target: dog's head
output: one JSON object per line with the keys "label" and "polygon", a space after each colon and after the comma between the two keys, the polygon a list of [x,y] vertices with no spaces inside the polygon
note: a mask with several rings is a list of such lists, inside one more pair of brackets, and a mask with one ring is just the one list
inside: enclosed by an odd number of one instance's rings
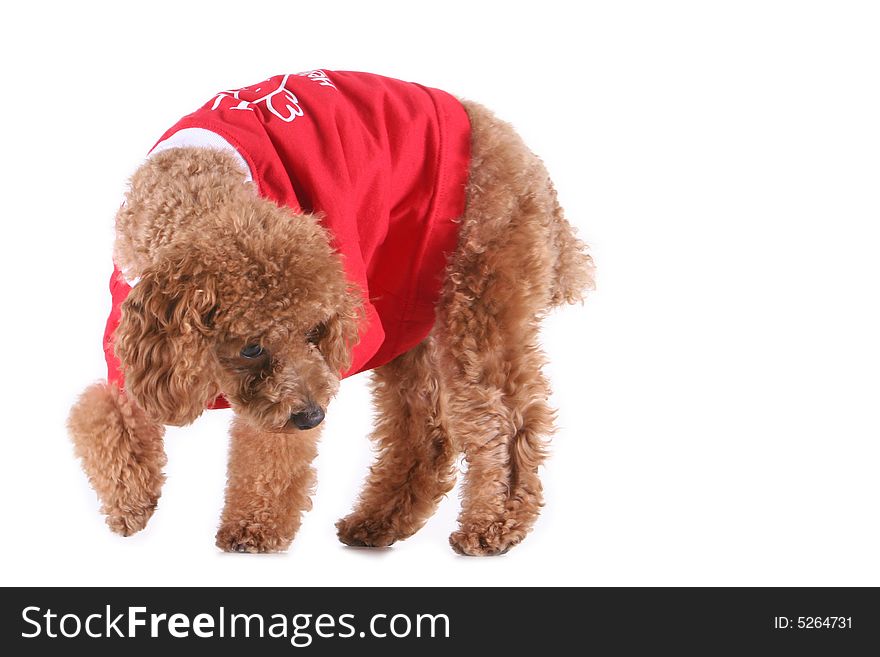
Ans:
{"label": "dog's head", "polygon": [[332,249],[329,236],[312,215],[294,215],[256,196],[247,202],[220,207],[205,233],[165,247],[141,273],[141,279],[123,304],[121,320],[115,335],[115,347],[125,378],[127,391],[153,419],[164,424],[185,425],[197,418],[211,400],[222,392],[236,412],[266,431],[288,432],[309,429],[322,422],[326,406],[337,389],[340,376],[349,366],[351,349],[357,339],[361,307],[360,295],[346,281],[340,256]]}

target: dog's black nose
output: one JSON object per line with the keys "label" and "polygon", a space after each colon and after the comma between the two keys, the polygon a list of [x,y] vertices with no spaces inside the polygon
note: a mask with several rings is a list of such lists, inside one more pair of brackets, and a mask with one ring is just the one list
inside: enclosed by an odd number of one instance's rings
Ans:
{"label": "dog's black nose", "polygon": [[325,416],[324,410],[319,406],[312,404],[304,410],[300,412],[291,415],[290,420],[294,426],[301,430],[311,429],[319,425],[323,420]]}

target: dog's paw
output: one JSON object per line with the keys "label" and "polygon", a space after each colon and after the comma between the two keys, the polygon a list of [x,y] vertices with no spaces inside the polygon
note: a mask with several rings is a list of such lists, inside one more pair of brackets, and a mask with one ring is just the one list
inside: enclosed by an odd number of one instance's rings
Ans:
{"label": "dog's paw", "polygon": [[216,536],[216,546],[225,552],[254,553],[261,553],[284,552],[289,546],[292,540],[285,540],[266,532],[262,526],[255,524],[242,524],[226,525],[220,528]]}
{"label": "dog's paw", "polygon": [[149,506],[133,509],[122,510],[117,509],[107,512],[106,517],[106,523],[111,530],[115,533],[125,537],[130,536],[144,529],[156,508],[156,503]]}
{"label": "dog's paw", "polygon": [[353,514],[336,522],[337,533],[339,540],[346,545],[356,547],[388,547],[401,538],[396,528],[389,522],[382,520],[373,520]]}
{"label": "dog's paw", "polygon": [[450,544],[454,551],[464,556],[494,556],[503,555],[523,539],[526,532],[508,527],[506,523],[500,521],[491,523],[483,528],[476,528],[470,527],[451,533],[449,540]]}

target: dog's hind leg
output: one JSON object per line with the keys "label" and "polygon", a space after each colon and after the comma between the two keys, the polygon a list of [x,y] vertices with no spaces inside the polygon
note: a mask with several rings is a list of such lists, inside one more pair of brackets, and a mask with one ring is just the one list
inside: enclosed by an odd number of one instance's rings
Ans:
{"label": "dog's hind leg", "polygon": [[127,537],[144,528],[156,507],[164,480],[162,469],[166,462],[163,444],[164,427],[148,420],[142,409],[129,399],[117,386],[103,382],[88,387],[72,408],[68,420],[68,429],[78,456],[93,488],[98,496],[110,530]]}
{"label": "dog's hind leg", "polygon": [[[448,378],[450,430],[462,445],[467,466],[462,491],[462,505],[459,517],[460,528],[449,537],[453,550],[466,555],[500,555],[521,541],[532,528],[543,502],[538,469],[546,455],[546,440],[553,431],[554,411],[548,406],[549,386],[540,369],[544,360],[536,342],[537,322],[532,320],[516,328],[476,310],[467,320],[465,314],[457,313],[457,319],[465,319],[468,327],[451,322],[456,329],[445,334],[443,345],[449,364],[443,369]],[[480,323],[487,327],[483,330],[477,328]]]}
{"label": "dog's hind leg", "polygon": [[454,485],[455,474],[454,467],[458,451],[450,441],[446,426],[445,401],[438,374],[433,339],[429,336],[425,341],[388,364],[375,370],[373,381],[374,398],[377,411],[377,425],[372,436],[377,446],[378,454],[354,512],[337,523],[339,539],[345,544],[359,546],[386,546],[410,536],[420,529],[436,508],[439,501]]}
{"label": "dog's hind leg", "polygon": [[262,431],[236,417],[232,424],[225,505],[216,539],[216,545],[223,550],[234,552],[275,552],[287,550],[300,525],[303,512],[312,508],[311,496],[315,482],[315,473],[311,463],[316,455],[320,428],[285,434]]}
{"label": "dog's hind leg", "polygon": [[450,535],[451,546],[458,552],[469,555],[501,555],[522,540],[531,529],[543,502],[538,470],[546,455],[546,441],[553,429],[554,412],[548,404],[549,386],[541,371],[544,358],[538,346],[538,323],[550,307],[580,298],[582,289],[591,283],[592,262],[562,214],[546,169],[510,126],[479,105],[465,101],[472,128],[472,151],[466,210],[461,222],[458,248],[452,258],[438,308],[437,336],[448,399],[449,426],[454,441],[462,446],[468,467],[464,480],[459,530]]}

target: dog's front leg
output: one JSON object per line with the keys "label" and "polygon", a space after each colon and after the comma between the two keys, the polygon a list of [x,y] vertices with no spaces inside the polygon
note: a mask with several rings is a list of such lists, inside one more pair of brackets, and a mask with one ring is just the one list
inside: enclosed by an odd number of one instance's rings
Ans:
{"label": "dog's front leg", "polygon": [[301,523],[302,512],[310,509],[315,476],[311,463],[316,455],[320,428],[286,434],[261,431],[240,418],[235,418],[232,426],[225,505],[216,539],[217,546],[225,551],[258,553],[283,551],[288,548]]}
{"label": "dog's front leg", "polygon": [[101,501],[101,509],[111,530],[123,536],[128,536],[143,529],[155,510],[164,480],[162,469],[166,462],[163,444],[164,427],[149,420],[139,406],[130,399],[115,385],[102,382],[87,388],[71,410],[68,422],[69,432],[78,456],[93,488]]}

